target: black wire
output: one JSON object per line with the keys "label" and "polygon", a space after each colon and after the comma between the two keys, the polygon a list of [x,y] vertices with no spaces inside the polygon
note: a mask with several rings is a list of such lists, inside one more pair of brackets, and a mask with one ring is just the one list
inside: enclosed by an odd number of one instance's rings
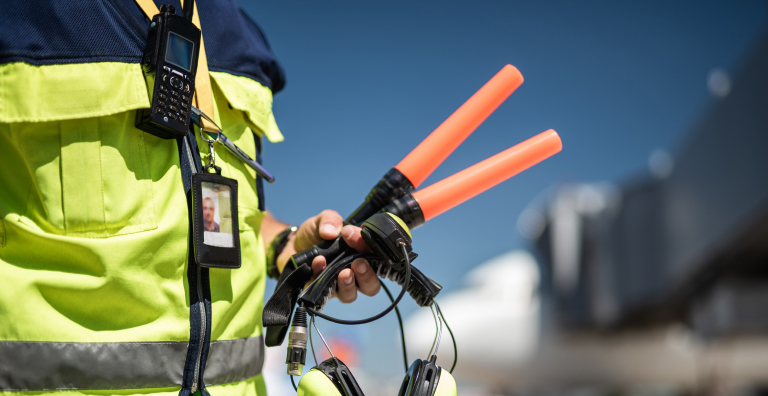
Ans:
{"label": "black wire", "polygon": [[344,262],[340,266],[343,266],[357,258],[362,257],[375,257],[374,255],[368,254],[356,254],[345,258],[351,249],[351,248],[343,251],[328,264],[326,266],[324,270],[307,286],[306,290],[308,290],[313,287],[314,287],[315,283],[319,281],[324,272],[333,266],[340,262]]}
{"label": "black wire", "polygon": [[291,380],[294,390],[297,391],[297,387],[294,380],[294,376],[292,375],[290,375]]}
{"label": "black wire", "polygon": [[456,341],[453,333],[446,320],[444,315],[436,301],[434,303],[439,314],[443,321],[443,322],[448,330],[452,340],[454,352],[454,361],[450,370],[449,369],[449,373],[453,374],[452,373],[457,363],[458,358],[458,354]]}
{"label": "black wire", "polygon": [[[345,258],[346,255],[350,252],[351,248],[348,248],[343,251],[326,266],[326,268],[333,266],[335,264],[341,260]],[[363,255],[361,254],[357,254],[359,255],[354,255],[355,257],[359,257]]]}
{"label": "black wire", "polygon": [[[408,370],[408,361],[406,343],[403,324],[400,312],[398,307],[395,307],[395,310],[400,330],[401,336],[403,354],[405,369],[406,373]],[[392,303],[394,303],[394,299],[387,287],[381,279],[379,279],[382,287]]]}
{"label": "black wire", "polygon": [[380,313],[368,318],[360,320],[345,320],[332,317],[321,313],[309,307],[305,307],[307,311],[317,316],[335,323],[346,325],[356,325],[369,323],[379,319],[393,310],[401,300],[407,290],[410,282],[411,268],[407,250],[404,244],[401,246],[406,262],[405,269],[406,267],[406,277],[401,291],[397,298],[390,306]]}

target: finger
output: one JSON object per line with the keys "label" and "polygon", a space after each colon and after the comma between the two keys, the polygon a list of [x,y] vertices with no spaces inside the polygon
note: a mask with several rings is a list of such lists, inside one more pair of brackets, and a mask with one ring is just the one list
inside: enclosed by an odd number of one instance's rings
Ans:
{"label": "finger", "polygon": [[338,276],[338,287],[337,296],[340,301],[344,303],[350,303],[356,300],[357,296],[357,288],[355,284],[355,279],[354,272],[348,268],[341,271]]}
{"label": "finger", "polygon": [[348,225],[343,227],[341,234],[346,244],[361,253],[366,253],[371,252],[371,250],[362,238],[361,233],[361,229],[362,228],[350,225]]}
{"label": "finger", "polygon": [[337,212],[330,210],[325,210],[318,215],[317,224],[317,229],[320,237],[327,240],[335,239],[339,234],[342,228],[343,223],[343,219]]}
{"label": "finger", "polygon": [[313,260],[311,266],[312,268],[313,278],[317,277],[322,271],[326,268],[327,264],[326,258],[323,256],[316,256]]}
{"label": "finger", "polygon": [[326,267],[326,260],[324,256],[316,256],[313,260],[311,264],[312,271],[312,275],[310,279],[305,283],[304,288],[308,287]]}
{"label": "finger", "polygon": [[317,215],[304,221],[299,227],[296,233],[296,236],[294,240],[294,249],[298,252],[306,249],[317,243],[321,240],[315,229],[316,219]]}
{"label": "finger", "polygon": [[351,268],[353,269],[358,288],[363,295],[374,296],[379,292],[381,285],[377,276],[366,260],[362,258],[358,258],[353,261]]}

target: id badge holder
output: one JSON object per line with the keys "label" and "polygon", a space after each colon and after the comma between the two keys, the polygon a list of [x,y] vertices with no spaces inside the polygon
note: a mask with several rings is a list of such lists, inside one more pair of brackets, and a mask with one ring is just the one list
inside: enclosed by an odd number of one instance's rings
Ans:
{"label": "id badge holder", "polygon": [[201,267],[232,269],[241,268],[241,254],[239,236],[237,189],[237,181],[221,176],[221,168],[215,165],[215,159],[213,145],[218,139],[207,139],[201,132],[201,136],[208,144],[210,152],[209,163],[201,172],[192,175],[192,205],[194,212],[193,218],[194,252],[196,261]]}

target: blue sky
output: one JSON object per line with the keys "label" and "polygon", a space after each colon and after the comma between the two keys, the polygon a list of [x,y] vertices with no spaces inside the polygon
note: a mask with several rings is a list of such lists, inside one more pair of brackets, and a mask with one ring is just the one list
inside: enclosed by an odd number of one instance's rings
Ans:
{"label": "blue sky", "polygon": [[[507,63],[517,66],[526,82],[425,181],[424,187],[547,129],[554,128],[562,137],[564,148],[560,154],[425,224],[414,232],[414,249],[421,255],[414,265],[443,285],[446,293],[461,286],[461,276],[479,263],[507,251],[527,246],[514,227],[521,210],[548,186],[565,182],[619,181],[646,171],[649,154],[658,147],[675,152],[690,125],[716,100],[707,92],[707,74],[715,67],[732,74],[765,28],[765,1],[652,1],[634,2],[596,1],[583,2],[561,1],[414,1],[282,0],[278,2],[240,2],[241,6],[260,24],[287,73],[287,88],[275,97],[274,111],[286,142],[265,145],[264,162],[278,180],[267,188],[266,204],[278,217],[294,224],[329,207],[345,216],[356,207],[376,181]],[[360,343],[365,367],[401,371],[394,318],[389,318],[361,328],[341,329],[322,322],[323,334],[344,333]],[[329,304],[327,312],[350,319],[368,316],[387,305],[384,297],[361,298],[352,305]],[[401,309],[410,313],[417,306],[408,300]]]}

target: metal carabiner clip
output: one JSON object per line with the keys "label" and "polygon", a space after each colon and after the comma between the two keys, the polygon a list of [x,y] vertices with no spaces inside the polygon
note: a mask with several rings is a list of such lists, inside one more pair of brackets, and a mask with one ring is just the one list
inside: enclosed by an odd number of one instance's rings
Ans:
{"label": "metal carabiner clip", "polygon": [[[208,139],[203,133],[203,129],[201,125],[198,125],[199,134],[202,140],[208,143],[209,152],[208,165],[204,169],[207,171],[212,168],[218,173],[220,174],[220,168],[215,165],[215,155],[214,144],[219,141],[221,135],[220,131],[217,135],[216,139]],[[221,130],[217,126],[217,129]]]}

